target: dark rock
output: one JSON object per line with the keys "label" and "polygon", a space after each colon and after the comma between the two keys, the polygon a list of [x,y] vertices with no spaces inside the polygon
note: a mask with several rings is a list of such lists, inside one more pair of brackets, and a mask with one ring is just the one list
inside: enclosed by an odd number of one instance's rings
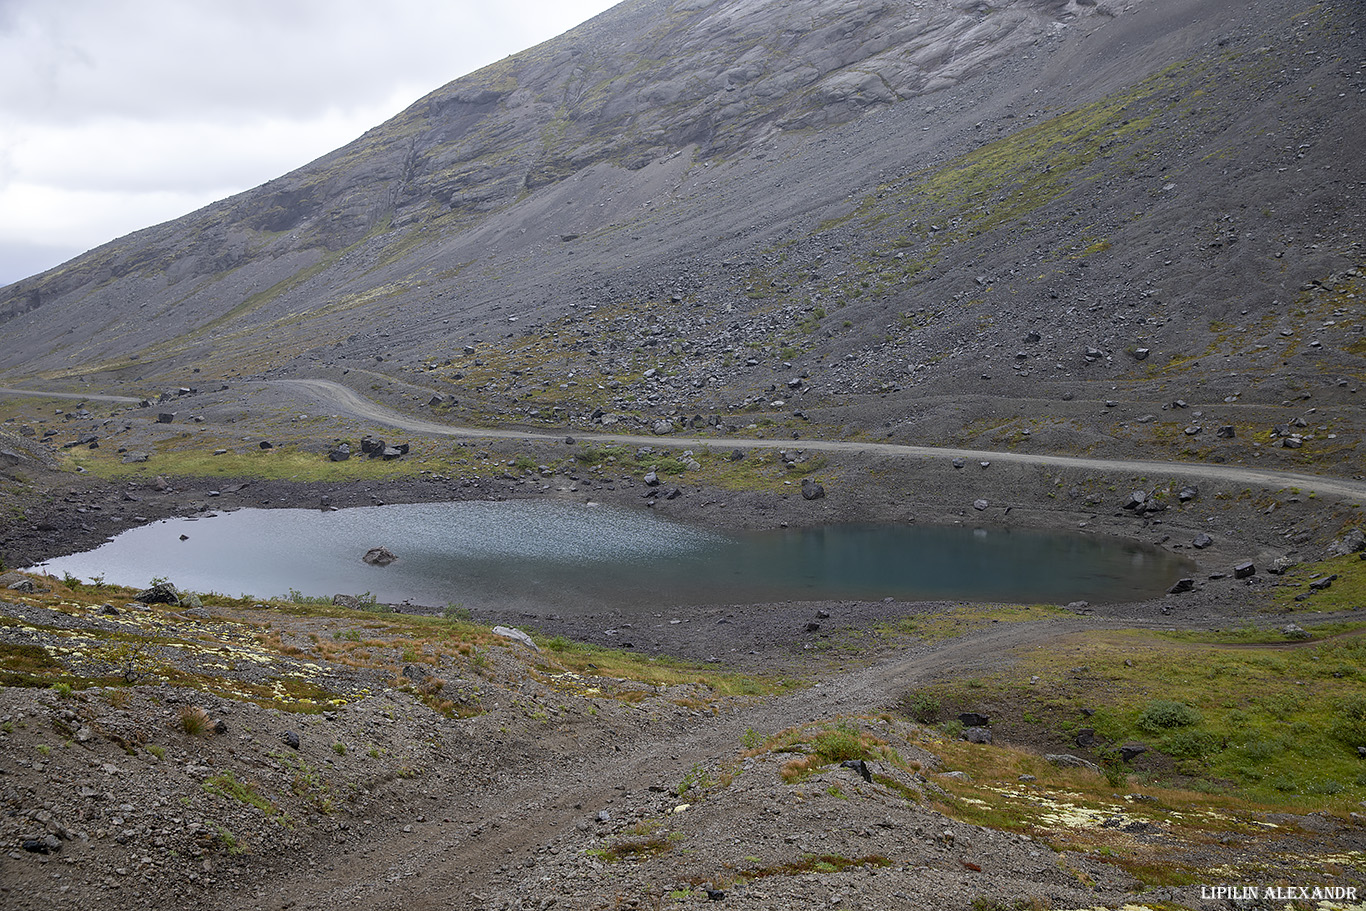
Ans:
{"label": "dark rock", "polygon": [[301,744],[300,738],[297,732],[291,730],[285,732],[282,736],[284,743],[291,748],[299,751]]}
{"label": "dark rock", "polygon": [[148,589],[139,593],[133,600],[145,604],[161,604],[178,605],[180,601],[179,595],[174,585],[168,582],[159,582]]}
{"label": "dark rock", "polygon": [[961,736],[963,740],[971,743],[982,744],[989,744],[993,742],[991,732],[988,728],[982,727],[967,727],[963,732]]}
{"label": "dark rock", "polygon": [[1254,563],[1250,561],[1245,561],[1234,566],[1234,579],[1243,579],[1248,578],[1254,575],[1256,571]]}
{"label": "dark rock", "polygon": [[818,631],[822,627],[818,622],[811,621],[806,624],[805,628],[806,632],[813,633]]}
{"label": "dark rock", "polygon": [[261,450],[268,450],[274,448],[274,446],[271,442],[262,440],[258,445]]}
{"label": "dark rock", "polygon": [[439,393],[436,393],[432,395],[427,404],[431,407],[438,407],[445,403],[446,399],[445,396]]}
{"label": "dark rock", "polygon": [[990,720],[988,716],[976,713],[965,712],[959,714],[958,719],[965,727],[985,727],[990,724]]}
{"label": "dark rock", "polygon": [[842,767],[856,771],[865,781],[871,783],[872,777],[870,770],[865,760],[860,759],[858,760],[846,760],[841,763]]}
{"label": "dark rock", "polygon": [[402,669],[402,676],[414,683],[420,683],[426,680],[430,676],[430,672],[424,668],[416,665],[405,665]]}
{"label": "dark rock", "polygon": [[1235,438],[1236,434],[1235,428],[1231,425],[1225,425],[1219,427],[1216,431],[1216,437],[1224,439],[1231,439]]}
{"label": "dark rock", "polygon": [[1090,746],[1098,742],[1095,729],[1088,728],[1084,728],[1078,731],[1074,741],[1077,746],[1085,748]]}
{"label": "dark rock", "polygon": [[745,454],[743,450],[736,448],[738,449],[733,449],[729,456],[729,460],[733,462],[742,460],[745,458]]}
{"label": "dark rock", "polygon": [[1317,591],[1327,590],[1338,577],[1336,574],[1317,580],[1309,582],[1309,589]]}
{"label": "dark rock", "polygon": [[398,556],[384,546],[369,549],[363,557],[363,561],[371,565],[386,566],[397,560]]}
{"label": "dark rock", "polygon": [[966,460],[962,458],[954,458],[952,464],[955,469],[963,469],[966,465]]}
{"label": "dark rock", "polygon": [[173,422],[175,418],[175,413],[163,413],[165,412],[157,414],[157,423],[169,424]]}
{"label": "dark rock", "polygon": [[1182,502],[1190,502],[1198,497],[1198,488],[1194,486],[1184,486],[1178,494],[1178,499]]}
{"label": "dark rock", "polygon": [[360,442],[361,453],[369,455],[377,451],[382,452],[385,444],[382,440],[378,441],[374,440],[367,435]]}
{"label": "dark rock", "polygon": [[1195,580],[1191,578],[1184,578],[1179,580],[1169,589],[1169,593],[1176,594],[1189,592],[1195,590]]}
{"label": "dark rock", "polygon": [[119,611],[113,605],[107,604],[103,604],[99,610],[100,614],[111,616],[119,616]]}
{"label": "dark rock", "polygon": [[1128,510],[1135,510],[1143,506],[1147,501],[1147,492],[1140,490],[1136,490],[1129,493],[1121,505],[1121,508]]}
{"label": "dark rock", "polygon": [[1119,750],[1121,760],[1126,763],[1131,762],[1138,756],[1146,753],[1148,749],[1145,745],[1136,743],[1129,743],[1121,746]]}
{"label": "dark rock", "polygon": [[666,500],[673,500],[681,496],[682,492],[680,488],[674,487],[669,490],[665,497]]}
{"label": "dark rock", "polygon": [[1214,543],[1212,537],[1206,533],[1202,532],[1195,535],[1191,545],[1197,549],[1203,549],[1209,547]]}
{"label": "dark rock", "polygon": [[705,890],[709,901],[714,902],[724,901],[726,897],[726,893],[722,890],[711,889],[709,888]]}
{"label": "dark rock", "polygon": [[351,454],[351,450],[348,443],[341,443],[328,453],[328,457],[330,461],[337,462],[349,460]]}
{"label": "dark rock", "polygon": [[816,482],[809,478],[803,478],[801,487],[803,499],[810,501],[819,499],[826,496],[825,488],[820,483]]}
{"label": "dark rock", "polygon": [[218,719],[213,726],[213,732],[217,735],[221,736],[227,734],[229,729],[227,723],[222,719]]}
{"label": "dark rock", "polygon": [[818,610],[816,614],[818,619],[829,619],[830,615],[828,611],[822,610]]}
{"label": "dark rock", "polygon": [[565,445],[574,445],[576,441],[574,437],[570,436],[565,436],[564,441]]}
{"label": "dark rock", "polygon": [[383,461],[391,461],[402,457],[405,453],[401,447],[393,446],[385,446],[379,454]]}

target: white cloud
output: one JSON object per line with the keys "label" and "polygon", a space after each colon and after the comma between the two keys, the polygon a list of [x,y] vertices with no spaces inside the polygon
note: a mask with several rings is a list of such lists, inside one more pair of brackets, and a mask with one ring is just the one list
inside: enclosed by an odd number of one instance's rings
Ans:
{"label": "white cloud", "polygon": [[355,138],[432,90],[477,68],[559,34],[612,5],[604,0],[471,2],[467,0],[234,0],[0,0],[0,196],[0,285],[57,264],[54,252],[88,248],[281,175]]}

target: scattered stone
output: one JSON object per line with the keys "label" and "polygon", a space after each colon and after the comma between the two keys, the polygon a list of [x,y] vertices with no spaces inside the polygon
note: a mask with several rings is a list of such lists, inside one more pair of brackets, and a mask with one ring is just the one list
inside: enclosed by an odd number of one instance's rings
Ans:
{"label": "scattered stone", "polygon": [[120,460],[122,464],[131,464],[144,463],[148,461],[150,457],[149,453],[142,451],[129,451],[122,456]]}
{"label": "scattered stone", "polygon": [[659,420],[653,426],[653,432],[657,435],[666,435],[672,433],[674,429],[672,422],[665,420]]}
{"label": "scattered stone", "polygon": [[956,469],[963,469],[966,465],[966,460],[963,458],[955,458],[952,462],[953,467]]}
{"label": "scattered stone", "polygon": [[805,632],[812,633],[819,631],[821,627],[820,623],[814,621],[810,621],[805,626]]}
{"label": "scattered stone", "polygon": [[658,487],[661,483],[655,471],[650,471],[643,476],[643,481],[647,487]]}
{"label": "scattered stone", "polygon": [[268,450],[274,448],[274,444],[268,441],[262,440],[258,445],[261,450]]}
{"label": "scattered stone", "polygon": [[1095,729],[1089,728],[1084,728],[1079,730],[1074,740],[1075,744],[1079,747],[1085,748],[1089,747],[1098,741]]}
{"label": "scattered stone", "polygon": [[1191,545],[1197,549],[1203,549],[1209,547],[1214,543],[1212,537],[1206,533],[1202,532],[1195,535]]}
{"label": "scattered stone", "polygon": [[391,551],[386,547],[381,546],[370,549],[362,558],[364,562],[371,565],[386,566],[397,560],[398,556]]}
{"label": "scattered stone", "polygon": [[983,511],[987,509],[989,505],[988,501],[984,499],[976,499],[973,504],[974,509],[978,511]]}
{"label": "scattered stone", "polygon": [[1183,503],[1195,500],[1198,496],[1198,488],[1194,486],[1185,486],[1178,492],[1178,499]]}
{"label": "scattered stone", "polygon": [[1195,589],[1195,580],[1192,578],[1184,578],[1179,580],[1169,589],[1169,593],[1176,594],[1190,592]]}
{"label": "scattered stone", "polygon": [[1147,501],[1148,497],[1146,492],[1141,490],[1130,491],[1120,507],[1127,510],[1136,510],[1143,506]]}
{"label": "scattered stone", "polygon": [[1245,561],[1234,566],[1234,579],[1242,579],[1252,577],[1256,571],[1254,563],[1250,561]]}
{"label": "scattered stone", "polygon": [[283,740],[286,745],[295,750],[299,750],[301,745],[300,737],[297,732],[290,730],[281,735]]}
{"label": "scattered stone", "polygon": [[1216,431],[1216,437],[1224,439],[1231,439],[1235,438],[1236,434],[1235,428],[1231,425],[1225,425],[1219,427]]}
{"label": "scattered stone", "polygon": [[351,450],[348,443],[343,442],[329,451],[328,456],[329,460],[334,462],[347,461],[351,455]]}
{"label": "scattered stone", "polygon": [[173,422],[175,418],[175,413],[163,413],[165,412],[157,414],[157,423],[169,424]]}
{"label": "scattered stone", "polygon": [[809,478],[803,478],[801,487],[803,498],[808,501],[820,499],[826,496],[825,488],[820,483],[816,482]]}
{"label": "scattered stone", "polygon": [[1309,583],[1309,588],[1316,591],[1322,591],[1328,589],[1338,577],[1336,573],[1332,575]]}

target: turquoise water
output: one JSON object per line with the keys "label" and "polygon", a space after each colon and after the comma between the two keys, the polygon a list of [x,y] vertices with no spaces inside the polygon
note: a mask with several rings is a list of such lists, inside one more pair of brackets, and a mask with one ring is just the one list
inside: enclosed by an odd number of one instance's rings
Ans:
{"label": "turquoise water", "polygon": [[[160,576],[187,590],[267,598],[294,590],[317,596],[371,593],[381,601],[433,606],[516,607],[539,615],[591,609],[829,599],[938,599],[1047,603],[1130,600],[1161,595],[1191,564],[1156,547],[1116,538],[1023,531],[911,525],[843,525],[746,533],[709,531],[633,510],[539,501],[396,504],[334,511],[245,509],[201,518],[168,520],[126,531],[95,550],[46,562],[42,571],[139,587]],[[387,567],[369,566],[360,559],[368,549],[382,544],[401,558]]]}

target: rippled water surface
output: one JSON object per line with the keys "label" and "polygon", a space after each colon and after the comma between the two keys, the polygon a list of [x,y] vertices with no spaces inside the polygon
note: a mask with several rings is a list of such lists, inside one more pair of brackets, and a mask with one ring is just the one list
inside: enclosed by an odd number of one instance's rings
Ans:
{"label": "rippled water surface", "polygon": [[[369,592],[381,600],[428,605],[515,606],[538,614],[589,608],[829,599],[955,599],[981,601],[1053,602],[1127,600],[1161,594],[1190,564],[1160,549],[1120,539],[1069,534],[909,525],[844,525],[750,533],[720,533],[692,527],[644,512],[536,501],[394,505],[334,511],[245,509],[202,518],[166,520],[125,532],[94,551],[48,561],[43,570],[139,587],[160,576],[184,589],[266,597],[296,590],[310,596]],[[360,559],[368,549],[383,544],[401,558],[387,567],[369,566]]]}

